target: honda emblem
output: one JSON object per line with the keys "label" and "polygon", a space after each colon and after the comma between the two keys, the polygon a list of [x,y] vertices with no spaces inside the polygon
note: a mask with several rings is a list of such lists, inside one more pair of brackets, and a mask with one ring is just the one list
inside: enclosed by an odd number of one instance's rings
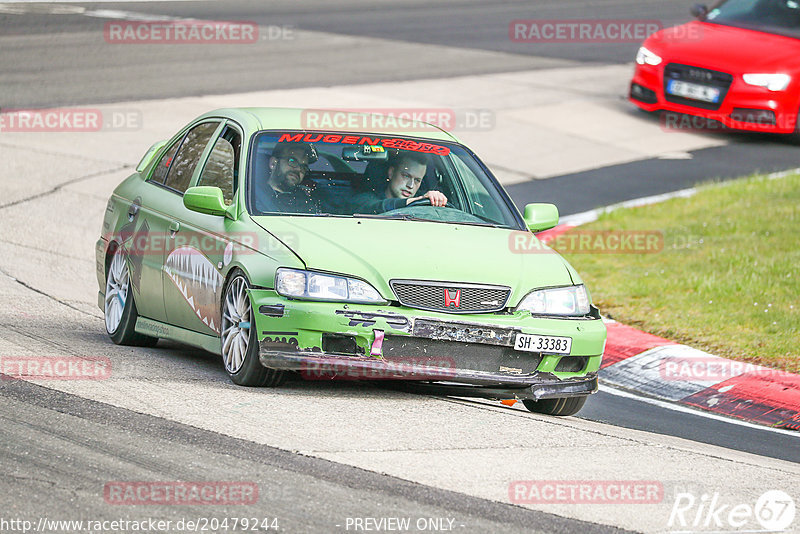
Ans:
{"label": "honda emblem", "polygon": [[446,289],[444,291],[444,298],[445,308],[449,308],[452,304],[455,308],[459,308],[460,304],[461,290],[457,289],[454,294],[450,290]]}

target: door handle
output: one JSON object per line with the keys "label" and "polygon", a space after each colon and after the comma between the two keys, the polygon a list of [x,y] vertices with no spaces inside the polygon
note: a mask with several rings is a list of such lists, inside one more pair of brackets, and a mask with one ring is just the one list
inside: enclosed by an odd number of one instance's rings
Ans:
{"label": "door handle", "polygon": [[135,205],[133,205],[129,208],[128,212],[128,216],[129,222],[132,222],[136,216],[137,212],[138,214],[139,207]]}
{"label": "door handle", "polygon": [[173,239],[175,235],[180,229],[180,223],[176,221],[174,221],[170,224],[169,228],[170,236]]}

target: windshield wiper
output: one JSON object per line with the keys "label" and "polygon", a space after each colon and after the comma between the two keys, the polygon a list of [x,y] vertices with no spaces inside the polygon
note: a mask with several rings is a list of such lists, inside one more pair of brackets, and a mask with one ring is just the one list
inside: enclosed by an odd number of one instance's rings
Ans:
{"label": "windshield wiper", "polygon": [[453,221],[453,224],[460,224],[473,226],[488,227],[498,228],[513,229],[509,227],[510,226],[494,223],[472,222],[458,221]]}
{"label": "windshield wiper", "polygon": [[357,217],[375,219],[389,219],[412,220],[422,220],[415,216],[407,214],[389,214],[385,213],[379,214],[362,214],[356,213],[352,216]]}
{"label": "windshield wiper", "polygon": [[448,224],[469,225],[474,226],[513,229],[507,226],[495,223],[488,223],[469,221],[446,220],[438,219],[431,219],[419,217],[414,215],[406,214],[387,215],[383,214],[378,215],[374,214],[356,214],[353,216],[375,219],[382,219],[387,220],[392,219],[414,221],[430,222]]}

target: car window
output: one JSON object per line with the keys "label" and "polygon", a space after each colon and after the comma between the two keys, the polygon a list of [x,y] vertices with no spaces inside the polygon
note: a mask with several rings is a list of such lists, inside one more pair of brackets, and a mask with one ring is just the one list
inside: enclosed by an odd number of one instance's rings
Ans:
{"label": "car window", "polygon": [[800,2],[793,0],[727,0],[710,11],[706,18],[710,22],[740,26],[778,33],[787,33],[794,36],[800,34]]}
{"label": "car window", "polygon": [[458,156],[451,159],[455,166],[455,172],[461,177],[460,181],[464,186],[464,192],[466,196],[465,208],[471,213],[479,214],[495,222],[502,224],[503,218],[501,211],[499,207],[501,200],[496,193],[494,188],[490,191],[482,181],[477,176],[476,171],[481,172],[476,168],[474,171],[469,164],[470,160],[466,161]]}
{"label": "car window", "polygon": [[186,136],[171,164],[164,185],[182,194],[188,187],[195,169],[205,148],[219,125],[218,121],[202,123],[191,129]]}
{"label": "car window", "polygon": [[169,170],[171,164],[183,138],[181,137],[173,143],[161,158],[149,180],[155,182],[163,184],[165,178]]}
{"label": "car window", "polygon": [[223,195],[226,205],[232,205],[238,174],[238,156],[241,143],[239,134],[233,128],[227,127],[215,143],[197,184],[199,186],[211,186],[218,187],[223,191]]}
{"label": "car window", "polygon": [[[397,218],[410,221],[423,220],[444,223],[498,226],[516,229],[524,227],[509,198],[469,151],[455,143],[397,136],[347,135],[320,132],[310,133],[268,131],[257,134],[251,147],[247,183],[247,210],[254,215],[292,214],[297,215],[327,215],[360,218]],[[446,197],[447,205],[432,206],[431,197],[441,200],[441,194]]]}

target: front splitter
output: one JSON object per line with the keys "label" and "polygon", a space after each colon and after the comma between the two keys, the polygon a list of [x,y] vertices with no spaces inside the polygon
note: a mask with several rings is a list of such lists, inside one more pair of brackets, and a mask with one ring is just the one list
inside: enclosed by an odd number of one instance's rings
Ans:
{"label": "front splitter", "polygon": [[512,399],[522,400],[529,399],[536,400],[586,396],[598,391],[597,373],[562,379],[551,373],[539,372],[528,375],[501,374],[470,370],[429,366],[427,362],[416,363],[409,361],[395,362],[373,357],[346,356],[319,352],[297,351],[293,352],[269,350],[262,346],[260,353],[260,363],[267,368],[299,372],[304,378],[312,380],[330,380],[334,379],[376,381],[381,380],[413,382],[431,392],[446,395],[483,398],[499,400]]}

